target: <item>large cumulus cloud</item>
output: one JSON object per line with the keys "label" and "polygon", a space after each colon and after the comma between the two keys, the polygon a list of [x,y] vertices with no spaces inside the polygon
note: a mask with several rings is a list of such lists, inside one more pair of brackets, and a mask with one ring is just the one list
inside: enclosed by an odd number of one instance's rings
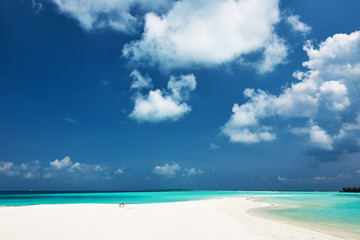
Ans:
{"label": "large cumulus cloud", "polygon": [[282,63],[287,55],[287,49],[282,39],[275,34],[274,27],[280,20],[278,0],[183,0],[175,3],[173,7],[165,14],[148,13],[145,17],[144,31],[140,39],[125,45],[123,53],[129,60],[135,63],[143,63],[157,65],[163,69],[183,68],[200,66],[205,67],[211,67],[230,62],[246,54],[257,52],[262,52],[262,56],[255,65],[261,73],[273,70],[276,65]]}

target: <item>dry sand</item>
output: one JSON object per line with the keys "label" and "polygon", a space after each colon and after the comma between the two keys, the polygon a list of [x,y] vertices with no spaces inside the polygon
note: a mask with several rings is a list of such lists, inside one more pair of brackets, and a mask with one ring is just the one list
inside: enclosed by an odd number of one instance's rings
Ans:
{"label": "dry sand", "polygon": [[114,204],[83,204],[61,205],[45,205],[14,207],[0,207],[0,240],[110,240],[114,239],[139,240],[220,240],[234,239],[239,240],[263,240],[267,239],[288,240],[300,239],[305,240],[334,240],[339,238],[284,223],[269,220],[247,214],[246,211],[253,208],[268,206],[268,204],[237,197],[235,198],[227,198],[185,202],[150,204],[128,204],[124,209]]}

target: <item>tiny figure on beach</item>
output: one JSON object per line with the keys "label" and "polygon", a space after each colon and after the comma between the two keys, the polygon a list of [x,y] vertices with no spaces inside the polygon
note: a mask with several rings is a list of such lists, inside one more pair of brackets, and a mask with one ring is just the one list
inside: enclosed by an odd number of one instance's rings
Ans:
{"label": "tiny figure on beach", "polygon": [[119,206],[120,208],[124,208],[125,207],[125,203],[123,202],[119,204]]}

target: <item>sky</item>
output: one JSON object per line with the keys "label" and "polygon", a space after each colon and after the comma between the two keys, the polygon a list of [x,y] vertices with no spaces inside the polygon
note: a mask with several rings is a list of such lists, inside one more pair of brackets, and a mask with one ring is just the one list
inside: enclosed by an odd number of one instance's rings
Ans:
{"label": "sky", "polygon": [[301,0],[153,0],[2,0],[0,7],[0,190],[133,190],[156,189],[259,190],[339,190],[345,186],[358,186],[360,181],[360,25],[360,2],[356,0]]}

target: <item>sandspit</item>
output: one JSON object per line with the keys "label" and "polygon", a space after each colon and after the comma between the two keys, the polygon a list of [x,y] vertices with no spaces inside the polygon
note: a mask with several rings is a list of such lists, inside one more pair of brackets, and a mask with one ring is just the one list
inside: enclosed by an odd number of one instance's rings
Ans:
{"label": "sandspit", "polygon": [[123,208],[119,208],[119,205],[111,204],[81,204],[59,205],[42,205],[15,207],[0,207],[0,238],[4,240],[98,240],[116,240],[120,239],[133,240],[214,240],[237,240],[241,239],[248,240],[263,240],[267,239],[286,240],[295,239],[308,240],[335,240],[340,238],[328,235],[288,224],[270,220],[248,214],[247,210],[255,208],[268,206],[267,203],[256,202],[242,197],[232,197],[228,198],[183,202],[148,204],[128,204]]}

